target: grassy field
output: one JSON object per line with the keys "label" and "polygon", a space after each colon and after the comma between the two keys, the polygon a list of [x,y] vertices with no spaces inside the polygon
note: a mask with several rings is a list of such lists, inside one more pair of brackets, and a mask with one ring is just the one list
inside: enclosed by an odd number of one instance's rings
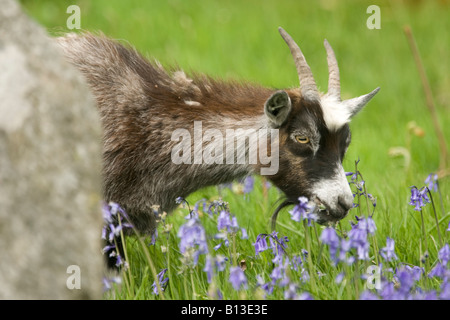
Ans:
{"label": "grassy field", "polygon": [[[376,207],[361,194],[360,204],[336,228],[338,236],[350,240],[368,219],[356,223],[355,217],[372,215],[377,230],[366,234],[361,248],[356,244],[347,252],[344,241],[324,237],[331,231],[319,225],[293,221],[288,208],[279,213],[277,243],[274,236],[266,236],[267,245],[279,243],[256,255],[254,243],[263,244],[262,234],[270,234],[270,219],[280,193],[257,176],[252,188],[236,181],[232,188],[218,187],[203,189],[189,196],[176,212],[162,219],[156,241],[131,237],[127,239],[128,268],[123,274],[121,285],[107,283],[113,287],[104,293],[106,299],[278,299],[301,298],[325,299],[396,298],[450,298],[449,270],[445,275],[437,274],[437,268],[446,262],[444,244],[450,241],[450,178],[443,173],[439,178],[440,192],[432,191],[437,218],[430,202],[419,212],[410,204],[411,186],[423,187],[428,174],[438,172],[440,164],[439,144],[426,102],[421,81],[403,30],[404,25],[411,26],[430,83],[439,121],[448,143],[450,139],[450,54],[450,4],[445,1],[371,1],[380,7],[381,29],[369,29],[366,24],[368,3],[361,1],[141,1],[70,1],[81,8],[81,29],[101,32],[113,38],[126,40],[147,56],[156,58],[165,65],[177,64],[186,71],[193,70],[224,78],[246,80],[277,88],[298,86],[294,64],[287,48],[276,29],[281,26],[293,36],[302,49],[320,87],[325,90],[328,76],[323,38],[327,39],[335,50],[341,70],[342,96],[348,98],[366,93],[380,85],[381,91],[351,123],[352,142],[344,162],[345,171],[355,172],[355,161],[359,159],[358,168],[366,184],[359,193],[369,193],[376,198]],[[21,0],[25,10],[52,34],[67,32],[67,1]],[[194,248],[184,250],[180,227],[189,228],[192,224],[204,233],[205,243],[191,244]],[[367,268],[381,265],[381,290],[368,290],[374,275]],[[228,221],[222,211],[236,218],[239,228],[230,226],[218,231],[218,222]],[[154,286],[155,275],[166,269],[160,285]],[[382,257],[393,251],[398,258],[388,262]],[[386,249],[388,238],[395,240],[395,251]],[[185,220],[191,209],[198,218]],[[211,204],[218,209],[216,213],[207,212]],[[336,250],[343,255],[339,260],[333,255]],[[242,235],[242,228],[246,229],[247,237]],[[284,248],[283,236],[288,238]],[[195,252],[200,252],[197,263]],[[220,198],[226,205],[217,203]]]}

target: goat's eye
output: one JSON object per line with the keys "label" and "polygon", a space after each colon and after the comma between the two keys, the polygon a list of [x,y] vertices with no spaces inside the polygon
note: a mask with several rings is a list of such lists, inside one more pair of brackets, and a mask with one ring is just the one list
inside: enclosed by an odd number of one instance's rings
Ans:
{"label": "goat's eye", "polygon": [[307,136],[297,135],[296,134],[295,138],[297,142],[304,144],[306,144],[310,142],[310,140]]}

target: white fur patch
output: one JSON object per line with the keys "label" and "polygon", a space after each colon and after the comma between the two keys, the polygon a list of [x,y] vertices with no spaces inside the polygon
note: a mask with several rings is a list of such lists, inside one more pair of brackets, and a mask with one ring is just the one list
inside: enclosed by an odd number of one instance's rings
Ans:
{"label": "white fur patch", "polygon": [[328,179],[317,182],[313,187],[312,193],[317,197],[333,211],[337,210],[339,198],[346,203],[350,208],[353,201],[353,195],[346,177],[345,174],[344,169],[340,163],[339,168],[337,173],[335,176]]}
{"label": "white fur patch", "polygon": [[324,119],[328,129],[331,131],[336,131],[346,124],[350,122],[352,114],[350,109],[344,105],[339,101],[335,97],[323,96],[321,99],[321,105],[323,112]]}
{"label": "white fur patch", "polygon": [[184,100],[184,103],[189,106],[201,106],[201,103],[196,101],[188,100]]}

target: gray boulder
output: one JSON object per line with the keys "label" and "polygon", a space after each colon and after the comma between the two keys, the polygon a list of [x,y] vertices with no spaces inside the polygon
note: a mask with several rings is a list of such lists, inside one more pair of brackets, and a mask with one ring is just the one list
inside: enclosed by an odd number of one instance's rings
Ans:
{"label": "gray boulder", "polygon": [[0,299],[98,299],[102,297],[102,281],[103,263],[100,240],[102,223],[101,204],[101,127],[95,103],[80,73],[65,61],[58,47],[42,28],[23,13],[18,3],[12,0],[0,0]]}

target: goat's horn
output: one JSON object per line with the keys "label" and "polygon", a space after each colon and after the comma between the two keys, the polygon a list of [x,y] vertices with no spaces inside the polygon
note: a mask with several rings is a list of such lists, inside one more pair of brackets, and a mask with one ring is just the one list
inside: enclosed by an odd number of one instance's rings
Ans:
{"label": "goat's horn", "polygon": [[380,87],[378,87],[369,93],[358,97],[342,101],[342,104],[350,110],[351,110],[352,116],[359,112],[375,95],[380,89]]}
{"label": "goat's horn", "polygon": [[319,95],[317,87],[310,68],[306,61],[304,56],[301,51],[299,47],[292,38],[283,28],[279,27],[279,31],[284,40],[287,44],[289,48],[294,59],[298,74],[300,83],[300,88],[302,96],[310,100],[315,100],[319,101]]}
{"label": "goat's horn", "polygon": [[339,102],[341,100],[340,95],[340,78],[339,69],[336,57],[334,52],[328,41],[325,38],[324,44],[327,54],[327,59],[329,75],[328,86],[328,91],[326,95],[337,98]]}

